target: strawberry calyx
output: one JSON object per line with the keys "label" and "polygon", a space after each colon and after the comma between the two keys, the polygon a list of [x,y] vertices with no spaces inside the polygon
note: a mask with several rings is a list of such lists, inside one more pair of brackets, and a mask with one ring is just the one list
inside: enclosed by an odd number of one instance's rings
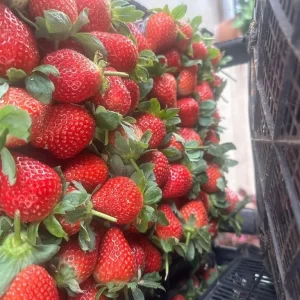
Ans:
{"label": "strawberry calyx", "polygon": [[183,138],[175,132],[171,132],[166,135],[166,136],[162,143],[162,148],[160,151],[168,158],[169,162],[174,162],[179,160],[183,158],[184,152],[184,146],[183,146],[185,142]]}
{"label": "strawberry calyx", "polygon": [[216,110],[216,101],[212,100],[207,100],[203,101],[200,101],[199,106],[199,110],[200,110],[198,122],[199,126],[203,127],[207,127],[211,126],[215,124],[215,120],[213,116]]}
{"label": "strawberry calyx", "polygon": [[[0,155],[2,166],[2,172],[8,177],[9,185],[14,185],[16,182],[16,178],[17,174],[16,165],[13,157],[10,152],[5,146],[8,137],[12,136],[28,142],[30,135],[30,130],[32,123],[31,117],[28,112],[17,107],[10,105],[6,105],[0,109]],[[8,84],[4,83],[2,86],[5,93],[8,89]],[[0,95],[1,93],[1,85],[0,87]],[[1,94],[0,97],[1,100]]]}
{"label": "strawberry calyx", "polygon": [[45,245],[42,240],[38,236],[37,230],[32,230],[33,227],[38,228],[35,223],[29,225],[28,230],[22,229],[20,218],[20,212],[16,211],[14,219],[14,233],[9,234],[4,240],[0,248],[0,275],[2,279],[0,283],[0,296],[2,296],[16,275],[24,268],[29,265],[37,264],[41,264],[49,260],[58,252],[60,240],[52,241],[48,240]]}
{"label": "strawberry calyx", "polygon": [[182,19],[186,14],[187,10],[187,5],[183,4],[181,4],[172,9],[172,12],[167,4],[166,6],[165,4],[164,8],[155,8],[148,11],[153,12],[159,13],[160,12],[164,12],[172,17],[174,21],[178,21]]}

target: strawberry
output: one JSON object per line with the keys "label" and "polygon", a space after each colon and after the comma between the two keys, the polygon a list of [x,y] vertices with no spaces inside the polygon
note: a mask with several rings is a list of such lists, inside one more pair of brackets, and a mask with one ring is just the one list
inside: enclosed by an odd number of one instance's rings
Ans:
{"label": "strawberry", "polygon": [[177,295],[176,295],[171,299],[174,300],[185,300],[187,299],[183,296],[185,295],[179,294]]}
{"label": "strawberry", "polygon": [[180,213],[181,213],[185,221],[188,221],[189,217],[193,214],[194,215],[196,219],[196,224],[194,225],[198,228],[204,227],[204,226],[208,225],[208,216],[205,208],[202,202],[198,201],[190,201],[180,209]]}
{"label": "strawberry", "polygon": [[145,254],[145,264],[144,273],[146,274],[148,273],[159,272],[161,268],[162,264],[162,258],[161,254],[157,248],[152,244],[149,241],[145,236],[140,236],[139,238],[139,242],[143,249]]}
{"label": "strawberry", "polygon": [[146,38],[140,31],[135,24],[131,23],[128,23],[127,25],[129,28],[136,41],[138,49],[138,52],[142,52],[141,51],[151,48],[149,46],[149,44]]}
{"label": "strawberry", "polygon": [[178,25],[177,24],[178,31],[179,31],[186,37],[181,39],[179,38],[178,37],[176,44],[176,48],[181,52],[185,52],[187,49],[192,39],[193,33],[193,29],[191,25],[184,21],[180,21]]}
{"label": "strawberry", "polygon": [[216,110],[213,115],[213,117],[215,118],[215,122],[217,126],[218,125],[221,119],[219,112],[219,111],[217,108]]}
{"label": "strawberry", "polygon": [[225,189],[226,195],[226,201],[227,201],[229,205],[226,209],[225,212],[229,214],[230,213],[234,211],[235,207],[239,201],[239,198],[237,194],[230,189],[228,188]]}
{"label": "strawberry", "polygon": [[74,236],[70,238],[70,240],[64,242],[61,246],[56,258],[57,262],[57,269],[54,277],[59,287],[70,288],[73,292],[77,292],[79,290],[79,286],[75,287],[72,287],[74,281],[81,283],[88,279],[92,274],[97,262],[98,254],[98,244],[100,239],[100,235],[96,235],[96,246],[94,250],[90,251],[83,251],[80,246],[78,241],[78,237]]}
{"label": "strawberry", "polygon": [[214,75],[213,83],[212,81],[212,86],[216,88],[220,88],[223,82],[223,79],[219,76],[214,74],[213,77]]}
{"label": "strawberry", "polygon": [[188,67],[181,70],[178,77],[177,82],[177,91],[180,96],[187,96],[193,93],[197,84],[197,66],[191,66],[193,67]]}
{"label": "strawberry", "polygon": [[126,177],[117,177],[110,179],[104,184],[100,190],[93,195],[92,200],[95,209],[104,213],[112,216],[117,218],[117,224],[128,224],[133,222],[141,210],[143,205],[143,196],[141,192],[138,188],[136,184],[130,179]]}
{"label": "strawberry", "polygon": [[176,85],[176,80],[174,76],[168,73],[166,73],[161,76],[154,77],[153,80],[153,87],[150,93],[150,97],[157,98],[160,103],[163,107],[173,108],[177,106]]}
{"label": "strawberry", "polygon": [[121,230],[117,228],[110,228],[107,232],[99,247],[99,254],[97,263],[93,274],[96,281],[103,284],[108,283],[124,283],[128,282],[133,278],[135,270],[134,260],[133,256],[132,251]]}
{"label": "strawberry", "polygon": [[118,34],[109,33],[96,31],[90,33],[100,40],[103,44],[107,51],[107,60],[110,65],[119,71],[128,72],[133,71],[136,66],[139,57],[137,47],[128,37]]}
{"label": "strawberry", "polygon": [[199,115],[199,106],[197,102],[197,101],[190,97],[186,98],[183,98],[177,101],[177,107],[179,108],[179,112],[178,113],[181,120],[181,126],[184,127],[195,127],[197,123]]}
{"label": "strawberry", "polygon": [[202,276],[205,282],[206,281],[207,281],[211,279],[212,278],[216,278],[218,273],[218,270],[215,268],[210,268],[206,270],[205,271],[202,275]]}
{"label": "strawberry", "polygon": [[184,142],[195,141],[200,145],[198,146],[203,146],[203,143],[200,137],[197,133],[196,131],[191,128],[180,128],[178,132],[178,134],[186,141]]}
{"label": "strawberry", "polygon": [[[103,94],[99,90],[95,95],[92,100],[92,101],[96,106],[100,105],[105,107],[107,109],[125,115],[127,114],[131,106],[131,95],[121,78],[122,77],[116,76],[110,76],[107,78],[109,85]],[[116,71],[112,68],[108,68],[109,71]]]}
{"label": "strawberry", "polygon": [[7,71],[11,68],[21,69],[28,74],[38,65],[39,61],[39,54],[37,45],[33,34],[27,25],[22,22],[13,14],[11,10],[4,5],[5,4],[0,3],[0,22],[1,26],[0,45],[1,60],[0,67],[0,77],[5,77]]}
{"label": "strawberry", "polygon": [[214,96],[210,86],[208,82],[204,81],[196,87],[196,93],[198,93],[200,98],[200,101],[211,100],[215,99],[214,98]]}
{"label": "strawberry", "polygon": [[146,37],[149,43],[151,50],[156,53],[161,53],[168,50],[175,44],[177,33],[177,29],[176,24],[172,17],[165,12],[161,12],[151,15],[148,21],[146,29]]}
{"label": "strawberry", "polygon": [[131,103],[129,111],[131,112],[134,111],[137,106],[140,99],[140,91],[139,87],[135,81],[131,79],[123,78],[123,82],[127,90],[129,91],[131,99]]}
{"label": "strawberry", "polygon": [[[12,105],[27,111],[32,119],[31,134],[31,140],[34,140],[35,137],[41,129],[43,118],[44,105],[40,102],[34,98],[23,89],[10,87],[8,91],[0,99],[0,108],[6,105]],[[22,145],[26,143],[24,140],[18,139],[14,137],[8,137],[6,143],[6,147],[14,147]]]}
{"label": "strawberry", "polygon": [[165,147],[167,148],[171,147],[177,149],[183,156],[184,151],[184,147],[182,143],[183,142],[177,141],[177,140],[175,136],[173,134],[170,140],[166,145]]}
{"label": "strawberry", "polygon": [[215,67],[217,67],[219,64],[222,58],[222,54],[220,50],[213,46],[211,48],[218,50],[218,54],[215,58],[211,60],[212,65]]}
{"label": "strawberry", "polygon": [[157,224],[156,227],[156,234],[158,238],[162,239],[177,238],[179,241],[183,233],[181,224],[180,222],[173,212],[170,206],[165,204],[161,204],[158,208],[158,210],[164,213],[169,223],[169,225],[165,226]]}
{"label": "strawberry", "polygon": [[188,168],[183,165],[177,164],[175,164],[170,166],[170,174],[163,188],[162,189],[163,198],[166,199],[174,198],[183,196],[184,195],[189,191],[192,186],[192,175],[188,169]]}
{"label": "strawberry", "polygon": [[16,183],[11,186],[8,181],[7,177],[2,173],[0,175],[0,205],[3,211],[9,216],[13,218],[16,211],[19,210],[21,215],[21,220],[24,222],[32,222],[40,220],[48,216],[55,205],[60,199],[62,192],[62,186],[61,181],[57,173],[52,169],[36,160],[22,155],[14,154],[13,156],[16,164],[17,174]]}
{"label": "strawberry", "polygon": [[64,159],[73,157],[84,149],[90,142],[94,136],[95,126],[95,121],[84,108],[69,104],[57,104],[47,107],[44,120],[44,127],[32,143],[35,147],[47,149],[50,152],[57,157]]}
{"label": "strawberry", "polygon": [[218,225],[217,220],[213,219],[209,221],[209,227],[208,231],[212,236],[213,239],[217,237],[218,235]]}
{"label": "strawberry", "polygon": [[207,143],[207,142],[215,144],[219,144],[219,137],[217,133],[213,130],[208,130],[205,138],[205,142]]}
{"label": "strawberry", "polygon": [[157,185],[160,187],[162,187],[166,181],[170,173],[170,168],[167,157],[161,152],[157,150],[146,153],[142,158],[142,161],[152,163],[154,166],[153,172],[155,176]]}
{"label": "strawberry", "polygon": [[167,134],[165,125],[163,121],[159,118],[149,113],[143,113],[136,118],[136,124],[142,131],[144,133],[148,130],[152,130],[152,136],[149,142],[149,148],[154,149],[154,148],[158,148],[161,144],[166,135]]}
{"label": "strawberry", "polygon": [[146,259],[145,253],[141,245],[138,240],[138,235],[135,235],[131,234],[126,237],[127,239],[127,241],[132,250],[135,266],[135,271],[134,273],[136,277],[138,274],[138,269],[140,269],[142,273],[145,267],[145,257]]}
{"label": "strawberry", "polygon": [[84,26],[81,30],[86,32],[97,31],[105,32],[109,31],[109,30],[111,26],[111,18],[112,20],[110,2],[109,0],[75,0],[79,12],[86,8],[89,10],[88,19],[89,17],[89,23]]}
{"label": "strawberry", "polygon": [[68,222],[64,216],[65,215],[57,215],[56,218],[59,222],[65,232],[68,236],[70,236],[74,235],[80,231],[81,227],[80,220],[76,221],[78,222],[72,223]]}
{"label": "strawberry", "polygon": [[196,42],[192,43],[193,56],[192,54],[191,58],[194,59],[199,59],[204,60],[208,53],[208,50],[204,42],[202,41],[198,42]]}
{"label": "strawberry", "polygon": [[76,181],[80,182],[87,191],[87,192],[92,193],[95,188],[99,185],[103,185],[108,177],[108,168],[104,160],[98,156],[92,153],[86,151],[81,153],[73,158],[67,161],[63,168],[63,172],[65,179],[69,182]]}
{"label": "strawberry", "polygon": [[175,49],[171,49],[165,53],[164,54],[165,57],[167,61],[167,64],[168,68],[175,68],[177,73],[178,72],[181,70],[182,66],[180,53]]}
{"label": "strawberry", "polygon": [[49,275],[45,269],[37,265],[29,265],[22,270],[16,277],[10,286],[8,290],[2,300],[22,300],[45,299],[58,300],[59,298],[57,289],[53,278]]}
{"label": "strawberry", "polygon": [[210,164],[206,170],[206,173],[208,177],[208,181],[206,183],[202,184],[201,189],[205,192],[210,194],[211,193],[216,193],[220,191],[220,189],[218,186],[218,182],[219,180],[223,180],[221,172],[219,167],[215,164]]}
{"label": "strawberry", "polygon": [[78,12],[77,7],[75,0],[66,0],[62,2],[63,1],[57,0],[30,0],[29,2],[29,6],[28,8],[30,17],[34,20],[37,17],[44,17],[44,11],[45,11],[53,9],[60,11],[64,13],[69,17],[73,24],[77,20],[78,16]]}
{"label": "strawberry", "polygon": [[101,79],[99,71],[95,64],[83,55],[75,51],[68,49],[63,49],[49,54],[43,59],[42,63],[51,65],[57,68],[61,76],[57,77],[53,75],[48,75],[54,84],[55,88],[52,98],[58,102],[69,103],[79,103],[94,95],[98,90],[101,83]]}
{"label": "strawberry", "polygon": [[[92,300],[96,299],[96,295],[98,291],[97,286],[96,288],[96,283],[92,277],[90,277],[84,282],[80,285],[80,287],[83,292],[75,296],[68,296],[68,300]],[[103,295],[101,295],[99,299],[99,300],[103,300],[108,299]]]}

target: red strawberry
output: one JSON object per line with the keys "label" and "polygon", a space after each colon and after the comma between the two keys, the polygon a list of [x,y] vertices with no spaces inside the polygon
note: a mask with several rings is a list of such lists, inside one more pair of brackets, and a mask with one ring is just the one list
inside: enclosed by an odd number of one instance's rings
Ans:
{"label": "red strawberry", "polygon": [[219,137],[217,133],[213,130],[208,130],[205,138],[205,142],[209,142],[215,144],[219,144]]}
{"label": "red strawberry", "polygon": [[213,116],[214,117],[216,122],[215,122],[216,124],[217,126],[220,121],[221,119],[218,108],[214,113]]}
{"label": "red strawberry", "polygon": [[124,78],[123,81],[124,84],[127,90],[129,91],[131,99],[131,105],[129,110],[130,112],[134,111],[134,110],[137,106],[140,99],[140,91],[139,87],[136,82],[131,79]]}
{"label": "red strawberry", "polygon": [[230,189],[228,188],[225,189],[226,195],[226,201],[227,201],[229,205],[226,209],[226,213],[230,213],[234,211],[235,207],[239,201],[239,198],[237,194]]}
{"label": "red strawberry", "polygon": [[82,28],[81,31],[91,32],[92,31],[98,31],[105,32],[109,31],[109,30],[111,26],[111,10],[110,1],[108,0],[75,0],[79,12],[81,12],[83,9],[88,8],[89,12],[88,16],[89,22],[89,23]]}
{"label": "red strawberry", "polygon": [[13,281],[8,290],[2,300],[22,300],[45,299],[58,300],[59,298],[57,289],[53,278],[49,275],[45,269],[37,265],[29,265],[22,270],[16,277]]}
{"label": "red strawberry", "polygon": [[138,52],[137,47],[128,37],[118,34],[109,33],[94,31],[90,33],[100,40],[103,44],[107,51],[107,60],[111,65],[113,67],[119,71],[127,72],[131,72],[135,67],[138,61]]}
{"label": "red strawberry", "polygon": [[203,279],[206,281],[210,280],[212,278],[210,277],[215,277],[217,275],[218,271],[216,268],[208,268],[210,269],[206,270],[205,271],[202,275]]}
{"label": "red strawberry", "polygon": [[161,12],[151,15],[148,21],[146,29],[146,37],[150,45],[151,50],[156,53],[161,53],[168,50],[175,44],[177,33],[177,28],[175,22],[171,16],[164,12]]}
{"label": "red strawberry", "polygon": [[193,54],[191,58],[194,59],[199,59],[204,60],[208,53],[208,50],[204,42],[202,41],[198,42],[196,42],[192,43],[192,46]]}
{"label": "red strawberry", "polygon": [[211,234],[213,239],[217,237],[218,235],[218,225],[217,220],[213,219],[209,221],[209,224],[210,226],[208,230],[210,234]]}
{"label": "red strawberry", "polygon": [[197,102],[197,101],[190,97],[186,98],[185,98],[178,100],[177,105],[178,109],[179,107],[179,111],[178,113],[181,120],[181,126],[184,127],[195,127],[197,123],[199,115],[199,106]]}
{"label": "red strawberry", "polygon": [[84,108],[69,104],[58,104],[47,107],[44,122],[44,127],[32,143],[35,147],[47,149],[49,151],[58,158],[64,159],[73,157],[87,147],[93,137],[95,129],[95,121]]}
{"label": "red strawberry", "polygon": [[212,86],[216,88],[222,87],[221,86],[223,82],[222,78],[219,76],[214,74],[214,79],[212,83]]}
{"label": "red strawberry", "polygon": [[139,237],[139,242],[141,245],[144,251],[145,255],[145,264],[144,273],[146,274],[148,273],[159,272],[161,268],[162,264],[162,258],[161,254],[157,248],[152,244],[149,241],[146,237],[142,236]]}
{"label": "red strawberry", "polygon": [[199,146],[203,146],[203,143],[200,137],[197,133],[196,131],[191,128],[180,128],[178,132],[179,135],[187,142],[191,141],[195,141],[198,142]]}
{"label": "red strawberry", "polygon": [[87,192],[92,193],[95,188],[99,185],[103,185],[108,177],[108,168],[104,160],[98,156],[92,153],[88,152],[83,152],[68,161],[63,167],[63,171],[66,181],[70,182],[74,180],[80,182],[87,191]]}
{"label": "red strawberry", "polygon": [[167,134],[165,125],[163,121],[159,118],[149,113],[145,113],[140,115],[136,118],[136,124],[142,131],[144,133],[148,130],[152,130],[152,136],[149,143],[149,148],[154,149],[154,148],[158,148],[161,144],[166,135]]}
{"label": "red strawberry", "polygon": [[172,210],[170,206],[165,204],[161,204],[158,208],[158,210],[164,213],[169,222],[169,226],[165,226],[157,224],[156,227],[156,235],[161,239],[168,239],[173,237],[178,239],[179,241],[183,233],[182,228],[182,226],[179,220],[175,215]]}
{"label": "red strawberry", "polygon": [[[90,277],[90,278],[80,285],[81,290],[83,290],[83,293],[81,293],[74,297],[72,296],[68,296],[68,300],[95,300],[98,290],[96,286],[96,283],[92,277]],[[106,300],[107,298],[103,295],[101,295],[99,299],[100,300]]]}
{"label": "red strawberry", "polygon": [[209,100],[213,100],[214,98],[214,96],[210,86],[208,82],[205,81],[196,87],[196,92],[199,94],[200,100],[201,101]]}
{"label": "red strawberry", "polygon": [[218,166],[214,164],[210,164],[206,170],[206,173],[208,177],[208,181],[201,186],[201,189],[205,192],[210,194],[211,193],[215,193],[219,191],[221,191],[220,190],[217,184],[219,179],[222,179],[222,175]]}
{"label": "red strawberry", "polygon": [[[19,88],[15,88],[11,87],[4,95],[0,100],[0,108],[8,105],[12,105],[27,111],[32,119],[31,134],[31,139],[32,141],[41,129],[43,118],[44,105],[40,102],[34,98],[23,89]],[[8,137],[6,144],[7,147],[14,147],[26,144],[26,142],[17,138],[13,137]]]}
{"label": "red strawberry", "polygon": [[[96,238],[96,246],[94,250],[90,251],[83,251],[80,246],[78,240],[78,236],[71,237],[69,241],[64,242],[61,246],[60,250],[57,255],[58,263],[58,268],[55,276],[58,286],[63,287],[68,287],[68,282],[71,278],[79,283],[83,282],[90,277],[95,267],[97,262],[98,252],[98,245],[100,238],[99,234]],[[67,272],[66,268],[71,269]]]}
{"label": "red strawberry", "polygon": [[163,198],[166,199],[174,198],[183,196],[184,195],[189,191],[192,186],[192,176],[188,168],[183,165],[177,164],[175,164],[170,166],[170,174],[168,178],[166,183],[162,189]]}
{"label": "red strawberry", "polygon": [[34,36],[29,27],[20,21],[4,4],[0,3],[0,22],[1,26],[0,45],[0,77],[6,77],[6,71],[11,68],[22,69],[28,74],[38,65],[39,61],[39,55],[37,45]]}
{"label": "red strawberry", "polygon": [[180,71],[182,66],[180,53],[175,49],[171,49],[165,53],[164,54],[165,57],[167,61],[168,68],[175,68],[176,70],[176,72],[178,72]]}
{"label": "red strawberry", "polygon": [[179,76],[177,80],[177,90],[179,95],[182,96],[187,96],[193,93],[196,87],[197,83],[197,66],[191,66],[193,67],[188,67],[181,70],[179,74]]}
{"label": "red strawberry", "polygon": [[153,88],[150,93],[150,97],[157,98],[160,103],[163,107],[173,108],[177,106],[176,85],[176,80],[174,76],[170,74],[166,73],[161,76],[154,77]]}
{"label": "red strawberry", "polygon": [[[96,106],[100,105],[105,107],[106,109],[117,112],[123,115],[127,114],[131,106],[131,97],[130,93],[122,80],[120,76],[110,76],[107,77],[109,85],[107,89],[103,95],[99,90],[95,95],[92,100]],[[107,69],[111,71],[116,71],[112,67]]]}
{"label": "red strawberry", "polygon": [[57,68],[60,73],[59,77],[55,77],[54,75],[48,75],[54,84],[55,88],[53,95],[53,99],[59,102],[70,103],[79,103],[94,95],[98,90],[101,83],[101,79],[99,71],[95,64],[83,55],[75,51],[68,49],[63,49],[49,54],[43,59],[42,63],[51,65]]}
{"label": "red strawberry", "polygon": [[148,162],[153,163],[154,167],[153,171],[156,179],[156,182],[159,187],[163,186],[167,179],[170,173],[170,168],[167,157],[161,152],[157,150],[146,153],[142,158],[143,163],[144,162]]}
{"label": "red strawberry", "polygon": [[136,26],[136,25],[132,23],[128,23],[127,25],[129,28],[137,43],[139,53],[140,52],[150,48],[149,45],[149,44],[146,38],[140,31]]}
{"label": "red strawberry", "polygon": [[201,190],[196,200],[200,200],[203,204],[207,212],[209,211],[210,203],[209,199],[209,195],[202,191]]}
{"label": "red strawberry", "polygon": [[175,296],[171,299],[174,300],[185,300],[187,299],[183,296],[185,295],[179,294]]}
{"label": "red strawberry", "polygon": [[77,6],[75,0],[66,0],[62,2],[63,1],[57,0],[30,0],[28,10],[29,10],[29,14],[32,19],[34,19],[37,17],[44,17],[44,11],[54,9],[60,11],[64,13],[69,17],[73,24],[75,22],[78,17],[78,13]]}
{"label": "red strawberry", "polygon": [[212,46],[211,48],[217,49],[218,50],[218,54],[215,58],[211,60],[213,66],[216,67],[218,66],[222,58],[222,54],[219,49],[215,48],[217,47]]}
{"label": "red strawberry", "polygon": [[116,228],[110,228],[107,232],[99,247],[99,254],[98,261],[93,274],[95,279],[99,283],[124,283],[128,282],[133,278],[135,270],[134,261],[132,250],[129,245],[120,229]]}
{"label": "red strawberry", "polygon": [[171,147],[175,148],[180,151],[183,156],[184,151],[184,147],[182,143],[179,141],[177,141],[175,136],[173,134],[170,140],[166,145],[165,148]]}
{"label": "red strawberry", "polygon": [[207,225],[208,225],[208,216],[205,208],[202,202],[198,201],[190,201],[190,202],[183,206],[180,210],[181,213],[186,222],[192,214],[195,216],[196,220],[196,227],[199,228],[203,227]]}
{"label": "red strawberry", "polygon": [[138,274],[138,269],[140,269],[142,273],[143,273],[145,266],[145,257],[146,259],[145,253],[142,246],[141,245],[138,240],[139,235],[132,235],[132,234],[127,236],[127,240],[130,247],[131,247],[135,264],[135,276],[139,275]]}
{"label": "red strawberry", "polygon": [[180,39],[178,37],[176,44],[177,49],[182,52],[185,52],[187,49],[192,39],[193,33],[193,29],[191,25],[184,21],[180,21],[178,25],[177,24],[178,31],[182,31],[181,32],[185,37],[186,38]]}
{"label": "red strawberry", "polygon": [[13,218],[16,211],[19,210],[21,215],[21,220],[24,222],[32,222],[40,220],[48,216],[55,205],[60,199],[62,192],[62,186],[61,181],[57,173],[49,167],[31,158],[15,154],[14,158],[17,170],[17,176],[16,183],[11,186],[8,181],[7,177],[2,172],[0,175],[0,205],[3,211],[9,216]]}
{"label": "red strawberry", "polygon": [[78,222],[72,223],[68,222],[65,218],[64,215],[57,215],[56,217],[63,229],[66,233],[69,237],[70,236],[74,235],[80,231],[81,227],[80,220],[76,221]]}
{"label": "red strawberry", "polygon": [[111,179],[110,179],[104,184],[100,190],[93,195],[92,200],[93,205],[95,210],[101,211],[101,212],[117,218],[117,224],[128,224],[133,222],[141,210],[143,205],[143,196],[141,192],[138,188],[136,184],[130,179],[126,177],[116,177]]}

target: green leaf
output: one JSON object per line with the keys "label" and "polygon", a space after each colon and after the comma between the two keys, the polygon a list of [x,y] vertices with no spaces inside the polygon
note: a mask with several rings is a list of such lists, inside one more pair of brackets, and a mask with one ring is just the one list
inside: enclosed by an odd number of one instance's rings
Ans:
{"label": "green leaf", "polygon": [[115,141],[116,147],[117,149],[124,153],[130,153],[130,148],[128,144],[126,139],[118,132],[116,132],[115,137],[116,137]]}
{"label": "green leaf", "polygon": [[8,217],[4,216],[0,216],[0,236],[2,241],[4,237],[13,230],[13,224],[12,220]]}
{"label": "green leaf", "polygon": [[182,158],[182,154],[181,151],[174,147],[169,147],[165,149],[162,149],[161,152],[167,157],[170,162],[174,162],[177,161]]}
{"label": "green leaf", "polygon": [[141,213],[141,217],[145,219],[149,222],[150,221],[155,221],[154,216],[155,218],[155,209],[153,207],[146,205],[144,205],[142,210]]}
{"label": "green leaf", "polygon": [[114,175],[120,176],[124,176],[125,174],[125,167],[123,161],[119,155],[113,154],[109,159],[109,164]]}
{"label": "green leaf", "polygon": [[52,9],[44,11],[45,23],[47,29],[50,34],[69,34],[71,30],[73,25],[69,17],[64,13],[60,11]]}
{"label": "green leaf", "polygon": [[7,70],[6,74],[8,78],[9,82],[14,83],[21,81],[23,81],[26,77],[27,75],[23,70],[14,68],[9,68],[11,69]]}
{"label": "green leaf", "polygon": [[[9,86],[7,82],[4,82],[4,83],[0,85],[0,98],[1,98],[5,95],[9,88]],[[152,81],[152,86],[153,84],[153,79]],[[152,87],[151,88],[152,90]]]}
{"label": "green leaf", "polygon": [[63,229],[61,225],[55,217],[55,216],[51,214],[43,220],[43,223],[49,232],[56,237],[61,238],[67,238],[67,234],[66,233]]}
{"label": "green leaf", "polygon": [[194,31],[194,32],[198,30],[200,25],[201,25],[202,21],[202,17],[201,16],[197,16],[191,21],[191,25]]}
{"label": "green leaf", "polygon": [[145,299],[143,294],[141,290],[138,288],[136,288],[133,292],[132,290],[132,295],[134,300],[143,300]]}
{"label": "green leaf", "polygon": [[36,242],[39,235],[38,236],[39,225],[40,227],[40,222],[38,221],[36,222],[34,222],[30,223],[27,230],[28,234],[28,238],[32,245],[36,245]]}
{"label": "green leaf", "polygon": [[82,32],[78,33],[72,34],[72,39],[74,39],[77,43],[81,45],[90,59],[94,59],[95,54],[96,52],[100,52],[103,57],[104,60],[108,59],[107,58],[107,51],[102,42],[90,33],[83,33]]}
{"label": "green leaf", "polygon": [[3,148],[1,152],[2,171],[8,178],[8,180],[10,185],[14,185],[16,182],[16,165],[14,159],[11,154],[7,148]]}
{"label": "green leaf", "polygon": [[218,179],[217,180],[217,187],[222,191],[226,190],[225,189],[225,182],[223,177],[222,177]]}
{"label": "green leaf", "polygon": [[137,8],[133,5],[129,5],[127,6],[119,7],[115,7],[112,12],[112,20],[114,21],[118,21],[127,23],[134,22],[140,19],[144,16],[144,12],[135,9]]}
{"label": "green leaf", "polygon": [[187,5],[183,4],[181,5],[180,5],[176,7],[172,10],[171,15],[172,16],[174,20],[178,20],[182,19],[185,15],[187,11]]}
{"label": "green leaf", "polygon": [[7,127],[5,127],[1,129],[0,127],[0,152],[1,152],[5,145],[8,133],[9,133],[9,131]]}
{"label": "green leaf", "polygon": [[186,253],[186,257],[188,261],[192,261],[194,259],[195,255],[195,247],[193,242],[190,242]]}
{"label": "green leaf", "polygon": [[49,104],[51,102],[53,91],[54,93],[55,88],[53,82],[47,77],[41,74],[35,73],[34,73],[25,79],[25,86],[27,90],[33,97],[37,99],[41,102],[45,104]]}
{"label": "green leaf", "polygon": [[79,233],[79,242],[80,246],[83,251],[93,251],[96,247],[96,240],[95,233],[91,227],[87,222],[81,221],[81,229]]}
{"label": "green leaf", "polygon": [[149,74],[148,70],[144,67],[138,64],[135,68],[130,77],[138,83],[144,83],[148,81],[149,79]]}
{"label": "green leaf", "polygon": [[151,205],[158,203],[162,198],[162,192],[160,188],[158,186],[154,185],[151,185],[146,188],[146,189],[143,196],[144,198],[144,204]]}
{"label": "green leaf", "polygon": [[225,143],[221,145],[223,152],[224,153],[225,153],[232,150],[236,150],[236,146],[232,143]]}
{"label": "green leaf", "polygon": [[220,50],[214,47],[209,47],[208,50],[208,58],[211,60],[217,57],[218,57],[218,56],[220,52]]}
{"label": "green leaf", "polygon": [[106,110],[103,106],[99,106],[96,110],[95,115],[96,121],[96,125],[102,130],[113,130],[117,128],[119,126],[122,119],[122,115],[116,112]]}
{"label": "green leaf", "polygon": [[47,75],[51,75],[49,74],[56,76],[54,77],[59,77],[59,72],[57,68],[51,65],[47,65],[48,64],[44,65],[41,65],[35,68],[34,68],[32,72],[38,72],[36,71],[43,73],[43,74],[49,76]]}
{"label": "green leaf", "polygon": [[169,222],[167,218],[163,212],[161,211],[157,211],[157,220],[158,218],[157,222],[158,224],[164,226],[168,226],[169,224]]}
{"label": "green leaf", "polygon": [[72,28],[71,32],[73,33],[77,33],[81,28],[89,23],[89,19],[88,17],[89,13],[89,9],[85,8],[80,12],[80,13],[77,19]]}
{"label": "green leaf", "polygon": [[210,100],[206,100],[201,102],[200,103],[200,110],[215,110],[216,106],[216,101]]}

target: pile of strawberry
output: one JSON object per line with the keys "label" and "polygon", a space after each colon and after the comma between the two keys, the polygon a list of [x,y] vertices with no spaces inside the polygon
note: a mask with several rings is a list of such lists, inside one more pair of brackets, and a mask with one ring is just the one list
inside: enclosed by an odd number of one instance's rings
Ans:
{"label": "pile of strawberry", "polygon": [[126,298],[143,299],[146,294],[155,297],[155,289],[163,289],[161,275],[167,278],[174,256],[181,256],[189,262],[210,251],[211,239],[217,236],[219,228],[234,227],[240,229],[238,197],[227,188],[224,172],[237,163],[227,156],[227,151],[235,149],[231,143],[219,144],[220,117],[216,104],[226,83],[216,74],[222,64],[222,53],[212,45],[212,37],[200,34],[201,17],[196,17],[190,22],[181,21],[188,8],[183,4],[170,11],[168,7],[151,11],[144,35],[135,23],[145,15],[125,0],[11,0],[0,4],[0,152],[1,156],[0,193],[0,298],[5,300],[60,299],[87,299]]}

